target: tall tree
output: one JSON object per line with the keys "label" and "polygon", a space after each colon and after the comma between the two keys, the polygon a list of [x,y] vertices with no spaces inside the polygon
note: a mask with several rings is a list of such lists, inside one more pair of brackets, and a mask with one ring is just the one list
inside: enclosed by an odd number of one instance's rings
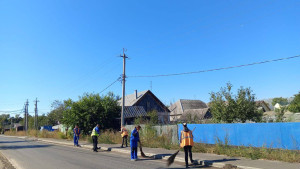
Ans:
{"label": "tall tree", "polygon": [[72,127],[77,124],[83,131],[86,134],[93,129],[98,122],[102,129],[114,128],[118,128],[120,124],[116,123],[116,119],[120,117],[120,107],[117,102],[117,98],[112,92],[107,95],[102,97],[98,94],[85,94],[79,98],[79,100],[75,102],[70,99],[64,102],[65,108],[62,121],[64,125],[65,123],[68,127]]}
{"label": "tall tree", "polygon": [[245,122],[248,120],[254,121],[256,122],[260,122],[262,118],[262,113],[258,111],[258,110],[255,103],[255,94],[253,94],[251,89],[250,88],[246,88],[240,87],[240,90],[239,88],[236,96],[232,92],[232,85],[228,82],[226,88],[221,88],[219,92],[211,92],[210,95],[210,102],[209,104],[213,118],[214,121],[219,123],[222,122],[228,123],[239,122]]}
{"label": "tall tree", "polygon": [[0,117],[0,126],[1,132],[3,130],[6,125],[10,124],[9,120],[10,116],[9,114],[1,114]]}
{"label": "tall tree", "polygon": [[51,125],[56,125],[60,123],[61,123],[61,121],[63,117],[63,113],[65,109],[65,106],[63,102],[56,100],[51,104],[52,111],[51,109],[50,113],[46,116],[48,116],[48,124]]}
{"label": "tall tree", "polygon": [[276,103],[278,103],[282,106],[284,106],[288,104],[289,103],[287,99],[288,98],[277,97],[279,98],[274,98],[272,99],[272,103],[273,107]]}
{"label": "tall tree", "polygon": [[293,100],[288,107],[288,110],[295,113],[298,112],[300,112],[300,92],[297,94],[293,96],[295,96]]}

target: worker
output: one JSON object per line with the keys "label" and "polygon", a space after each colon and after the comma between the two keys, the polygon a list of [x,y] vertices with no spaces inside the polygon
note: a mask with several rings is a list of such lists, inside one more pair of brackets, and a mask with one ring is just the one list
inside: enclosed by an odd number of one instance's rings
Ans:
{"label": "worker", "polygon": [[188,123],[183,123],[183,130],[181,131],[180,138],[180,147],[184,148],[185,156],[186,169],[187,167],[188,169],[188,155],[189,155],[191,163],[193,164],[194,160],[193,162],[192,155],[192,147],[194,144],[193,140],[193,136],[192,131],[188,129],[187,124]]}
{"label": "worker", "polygon": [[[126,147],[128,147],[127,142],[128,133],[127,129],[123,126],[122,125],[121,129],[120,133],[121,131],[122,143],[121,147],[122,149],[124,144],[125,145],[126,142]],[[125,140],[125,143],[124,142]]]}
{"label": "worker", "polygon": [[93,143],[93,151],[95,152],[99,152],[97,151],[98,137],[100,133],[99,128],[100,130],[100,124],[97,124],[93,129],[91,134]]}
{"label": "worker", "polygon": [[78,148],[79,144],[78,145],[79,138],[80,132],[81,132],[79,128],[78,129],[78,125],[75,125],[75,128],[73,129],[74,137],[74,146],[77,146]]}
{"label": "worker", "polygon": [[130,141],[131,151],[131,161],[137,161],[137,152],[138,142],[140,142],[139,133],[140,128],[141,130],[141,126],[139,125],[137,125],[131,133]]}

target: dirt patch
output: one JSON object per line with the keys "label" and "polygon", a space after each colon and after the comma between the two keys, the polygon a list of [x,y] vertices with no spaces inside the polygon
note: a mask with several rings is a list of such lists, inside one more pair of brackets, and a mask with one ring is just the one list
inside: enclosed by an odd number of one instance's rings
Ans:
{"label": "dirt patch", "polygon": [[12,165],[2,153],[0,151],[0,168],[3,169],[15,169]]}
{"label": "dirt patch", "polygon": [[242,169],[238,167],[230,164],[226,164],[223,168],[224,169]]}

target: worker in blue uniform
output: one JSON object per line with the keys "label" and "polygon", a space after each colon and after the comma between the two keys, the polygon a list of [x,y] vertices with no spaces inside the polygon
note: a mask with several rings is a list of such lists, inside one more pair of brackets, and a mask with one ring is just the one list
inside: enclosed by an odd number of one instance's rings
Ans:
{"label": "worker in blue uniform", "polygon": [[78,125],[75,125],[75,128],[73,129],[74,137],[74,146],[78,146],[77,147],[79,146],[78,142],[80,133],[81,132],[79,128],[78,129]]}
{"label": "worker in blue uniform", "polygon": [[137,125],[131,133],[130,141],[131,151],[131,161],[136,161],[137,159],[137,152],[138,142],[140,142],[139,133],[140,128],[141,130],[141,126],[139,125]]}

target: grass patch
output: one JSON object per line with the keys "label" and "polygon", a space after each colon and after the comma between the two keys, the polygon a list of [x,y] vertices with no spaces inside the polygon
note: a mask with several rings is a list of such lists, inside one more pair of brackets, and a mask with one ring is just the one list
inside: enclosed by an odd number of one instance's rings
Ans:
{"label": "grass patch", "polygon": [[5,135],[16,136],[27,136],[31,137],[46,138],[62,139],[66,139],[70,140],[73,139],[73,134],[70,132],[66,133],[68,134],[61,133],[63,132],[55,131],[51,132],[46,130],[41,131],[37,130],[28,130],[27,132],[25,131],[17,131],[19,132],[13,131],[7,131],[4,133]]}
{"label": "grass patch", "polygon": [[[232,157],[244,157],[255,160],[258,159],[274,160],[288,162],[296,162],[300,163],[300,151],[267,148],[265,147],[258,148],[254,147],[238,146],[230,146],[229,143],[228,136],[223,143],[220,139],[216,139],[216,144],[209,144],[195,143],[192,150],[195,154],[196,152],[201,153],[209,153],[221,155],[226,155]],[[172,144],[171,138],[172,138],[170,134],[158,136],[156,130],[149,125],[145,125],[140,132],[140,138],[143,146],[153,148],[162,148],[170,150],[178,150],[179,146],[178,144]],[[114,144],[121,144],[122,140],[119,132],[108,130],[109,131],[102,132],[99,138],[99,143]],[[130,142],[130,132],[129,134],[128,143]]]}

